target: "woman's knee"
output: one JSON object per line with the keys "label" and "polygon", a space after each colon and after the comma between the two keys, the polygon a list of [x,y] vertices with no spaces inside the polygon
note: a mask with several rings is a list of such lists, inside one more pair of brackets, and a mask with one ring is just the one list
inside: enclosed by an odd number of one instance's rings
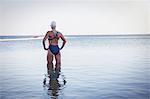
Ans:
{"label": "woman's knee", "polygon": [[56,64],[62,65],[61,64],[61,59],[62,58],[58,57],[56,59]]}
{"label": "woman's knee", "polygon": [[60,61],[55,64],[60,65],[61,65],[61,62]]}
{"label": "woman's knee", "polygon": [[52,55],[48,55],[47,58],[47,63],[52,63],[53,59],[53,56]]}

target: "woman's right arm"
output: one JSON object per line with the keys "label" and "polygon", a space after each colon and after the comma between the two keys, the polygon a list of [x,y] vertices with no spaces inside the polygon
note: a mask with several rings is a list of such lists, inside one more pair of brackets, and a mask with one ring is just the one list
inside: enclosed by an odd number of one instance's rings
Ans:
{"label": "woman's right arm", "polygon": [[42,44],[43,42],[43,46],[45,50],[49,50],[48,49],[47,47],[46,49],[45,42],[49,35],[48,36],[48,32],[47,32],[43,39]]}

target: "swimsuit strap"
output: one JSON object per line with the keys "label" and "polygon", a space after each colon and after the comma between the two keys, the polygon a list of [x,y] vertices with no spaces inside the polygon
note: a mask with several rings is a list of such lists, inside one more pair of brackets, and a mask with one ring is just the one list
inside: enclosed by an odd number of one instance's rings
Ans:
{"label": "swimsuit strap", "polygon": [[60,32],[57,32],[55,37],[58,39],[58,33]]}
{"label": "swimsuit strap", "polygon": [[53,40],[54,38],[58,39],[58,34],[57,30],[55,35],[54,33],[54,37]]}

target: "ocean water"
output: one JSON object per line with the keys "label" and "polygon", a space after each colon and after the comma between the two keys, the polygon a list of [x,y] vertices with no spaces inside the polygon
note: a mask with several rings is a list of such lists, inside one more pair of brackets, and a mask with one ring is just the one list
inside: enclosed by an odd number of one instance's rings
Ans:
{"label": "ocean water", "polygon": [[[46,63],[46,59],[47,51],[43,50],[42,43],[42,39],[16,40],[1,40],[0,43],[0,99],[150,99],[150,36],[138,36],[133,36],[67,36],[67,43],[65,47],[61,52],[62,60],[62,68],[60,73],[54,72],[53,75],[54,80],[52,81],[49,77],[45,76],[47,73]],[[44,78],[46,81],[46,85],[43,85]]]}

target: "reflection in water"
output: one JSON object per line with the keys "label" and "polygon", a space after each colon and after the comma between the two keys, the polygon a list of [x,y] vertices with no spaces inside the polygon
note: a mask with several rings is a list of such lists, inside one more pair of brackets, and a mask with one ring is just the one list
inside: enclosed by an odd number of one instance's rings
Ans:
{"label": "reflection in water", "polygon": [[43,86],[49,96],[53,99],[58,99],[59,95],[60,96],[62,97],[63,93],[63,91],[62,91],[66,83],[65,77],[62,73],[61,70],[57,70],[53,69],[48,71],[48,75],[45,75],[44,81],[43,82]]}

